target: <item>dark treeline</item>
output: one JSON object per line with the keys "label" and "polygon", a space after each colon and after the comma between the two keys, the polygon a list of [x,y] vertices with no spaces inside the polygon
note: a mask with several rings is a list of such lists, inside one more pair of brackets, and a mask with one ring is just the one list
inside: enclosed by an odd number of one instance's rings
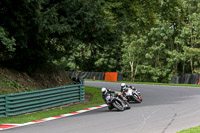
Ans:
{"label": "dark treeline", "polygon": [[48,69],[48,67],[54,67],[74,71],[115,71],[122,72],[127,80],[142,81],[169,82],[171,77],[186,73],[200,73],[200,53],[200,4],[199,0],[142,0],[96,0],[94,1],[86,0],[2,0],[0,2],[0,62],[2,66],[10,67],[31,73],[38,69]]}

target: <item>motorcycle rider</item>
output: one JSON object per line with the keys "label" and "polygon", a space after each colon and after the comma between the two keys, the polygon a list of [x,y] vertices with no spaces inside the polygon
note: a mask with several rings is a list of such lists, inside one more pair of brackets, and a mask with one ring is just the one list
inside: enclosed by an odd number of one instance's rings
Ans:
{"label": "motorcycle rider", "polygon": [[[111,93],[115,93],[115,94],[118,92],[112,91],[111,90],[104,87],[101,88],[102,96],[105,102],[108,106],[108,109],[111,110],[114,108],[112,104],[111,105],[110,100],[109,102],[106,98],[109,96],[110,96]],[[123,102],[124,101],[126,108],[126,109],[130,109],[130,107],[126,104],[128,104],[127,101],[128,100],[124,97],[122,97]]]}
{"label": "motorcycle rider", "polygon": [[121,90],[119,91],[123,92],[128,86],[124,83],[121,83]]}
{"label": "motorcycle rider", "polygon": [[[140,97],[140,92],[133,86],[131,86],[127,87],[129,86],[124,83],[121,83],[121,92],[126,98],[126,93],[128,90],[128,88],[132,89],[133,91],[139,94]],[[142,99],[141,100],[142,102]],[[128,101],[129,101],[129,100],[128,99]]]}
{"label": "motorcycle rider", "polygon": [[121,83],[121,90],[120,91],[122,92],[129,88],[130,88],[135,91],[138,90],[136,88],[132,86],[128,87],[129,86],[124,83]]}
{"label": "motorcycle rider", "polygon": [[105,98],[110,95],[110,91],[112,93],[114,93],[114,91],[111,91],[111,90],[104,87],[101,88],[102,96],[105,102],[108,106],[109,111],[110,110],[114,108],[112,104],[111,105],[110,101],[109,101]]}

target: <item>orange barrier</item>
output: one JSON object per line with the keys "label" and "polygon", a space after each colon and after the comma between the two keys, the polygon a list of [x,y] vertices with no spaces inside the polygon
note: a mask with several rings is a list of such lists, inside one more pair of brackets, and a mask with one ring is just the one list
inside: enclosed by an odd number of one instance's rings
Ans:
{"label": "orange barrier", "polygon": [[116,72],[105,72],[105,81],[117,81],[117,77],[118,73]]}
{"label": "orange barrier", "polygon": [[200,75],[199,78],[199,83],[198,83],[200,86]]}

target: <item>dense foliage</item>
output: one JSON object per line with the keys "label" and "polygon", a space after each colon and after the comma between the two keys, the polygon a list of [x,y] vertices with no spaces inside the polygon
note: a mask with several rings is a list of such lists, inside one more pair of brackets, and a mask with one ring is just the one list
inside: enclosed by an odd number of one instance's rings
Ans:
{"label": "dense foliage", "polygon": [[0,61],[1,65],[18,69],[29,72],[33,72],[46,66],[65,68],[66,70],[79,71],[115,71],[122,72],[125,78],[129,80],[164,82],[168,82],[172,76],[187,73],[200,73],[200,19],[200,4],[199,0],[114,0],[97,0],[93,1],[87,0],[63,0],[59,1],[53,0],[2,0],[0,4]]}

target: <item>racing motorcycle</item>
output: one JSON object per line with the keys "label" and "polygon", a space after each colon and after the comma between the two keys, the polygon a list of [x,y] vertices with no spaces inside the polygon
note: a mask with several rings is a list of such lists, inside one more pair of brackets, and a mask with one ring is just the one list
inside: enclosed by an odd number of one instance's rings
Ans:
{"label": "racing motorcycle", "polygon": [[128,102],[133,101],[138,102],[136,103],[141,103],[142,102],[141,93],[137,91],[137,89],[131,86],[130,87],[126,87],[123,91],[124,92],[122,92],[125,97],[127,98]]}
{"label": "racing motorcycle", "polygon": [[108,109],[111,110],[114,108],[115,108],[120,111],[124,111],[125,109],[129,109],[131,108],[130,105],[127,100],[122,94],[121,92],[116,92],[112,93],[111,91],[107,92],[109,93],[106,97],[106,101],[108,105],[109,103]]}

